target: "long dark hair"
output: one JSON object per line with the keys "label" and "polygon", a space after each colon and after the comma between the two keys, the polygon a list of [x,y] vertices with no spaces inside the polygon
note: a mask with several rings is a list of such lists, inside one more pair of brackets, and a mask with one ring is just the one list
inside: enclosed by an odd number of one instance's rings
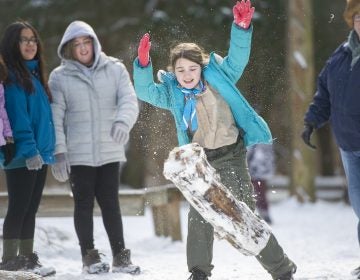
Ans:
{"label": "long dark hair", "polygon": [[19,83],[24,89],[28,94],[33,93],[35,89],[31,79],[31,74],[26,67],[25,62],[21,54],[19,42],[20,42],[20,34],[23,29],[28,29],[32,30],[37,41],[37,52],[34,59],[38,60],[39,64],[39,79],[41,83],[44,87],[50,101],[51,101],[51,94],[47,82],[47,77],[45,73],[45,61],[42,54],[43,53],[43,49],[39,34],[35,28],[29,23],[25,21],[17,21],[7,26],[3,34],[0,44],[0,52],[6,65],[8,69],[15,77],[15,81],[13,81],[11,75],[9,75],[5,82],[5,85],[10,83],[15,82]]}
{"label": "long dark hair", "polygon": [[7,77],[7,71],[6,66],[1,55],[0,56],[0,83],[2,83],[6,81]]}

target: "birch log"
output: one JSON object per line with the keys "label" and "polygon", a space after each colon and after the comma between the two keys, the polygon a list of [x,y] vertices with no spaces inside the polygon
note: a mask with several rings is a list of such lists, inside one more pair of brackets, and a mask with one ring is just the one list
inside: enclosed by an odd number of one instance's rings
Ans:
{"label": "birch log", "polygon": [[221,183],[219,175],[206,159],[206,155],[202,147],[195,143],[194,143],[175,148],[169,153],[169,156],[164,165],[164,176],[173,182],[192,206],[202,215],[202,217],[212,225],[217,236],[226,239],[233,246],[245,255],[258,255],[266,245],[270,237],[271,231],[268,225],[251,211],[251,209],[243,202],[236,200],[229,190]]}
{"label": "birch log", "polygon": [[0,270],[0,279],[3,280],[36,280],[45,279],[40,276],[36,274],[28,272],[20,271],[8,271]]}

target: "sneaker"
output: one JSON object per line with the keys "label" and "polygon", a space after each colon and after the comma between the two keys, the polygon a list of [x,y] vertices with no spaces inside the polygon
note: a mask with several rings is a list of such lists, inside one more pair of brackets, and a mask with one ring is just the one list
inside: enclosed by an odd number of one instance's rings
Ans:
{"label": "sneaker", "polygon": [[295,274],[296,270],[296,266],[294,266],[291,271],[288,272],[284,274],[278,278],[275,279],[277,280],[294,280],[293,275]]}
{"label": "sneaker", "polygon": [[200,270],[196,268],[191,271],[192,273],[188,279],[189,280],[208,280],[208,276],[205,273]]}
{"label": "sneaker", "polygon": [[130,250],[128,249],[123,249],[121,252],[114,256],[113,261],[112,268],[112,272],[117,273],[119,272],[132,274],[135,275],[140,273],[140,267],[132,264],[130,256]]}
{"label": "sneaker", "polygon": [[34,252],[29,255],[25,256],[25,271],[31,272],[33,273],[41,276],[44,277],[56,274],[56,272],[55,268],[51,267],[46,267],[41,264],[38,257],[37,253]]}
{"label": "sneaker", "polygon": [[24,256],[17,256],[9,259],[0,263],[0,270],[11,271],[23,271],[26,269],[25,266],[26,260]]}
{"label": "sneaker", "polygon": [[99,252],[95,249],[89,249],[88,251],[87,249],[87,254],[82,258],[83,266],[83,272],[85,272],[91,274],[107,273],[108,272],[110,268],[108,263],[104,262],[102,262]]}

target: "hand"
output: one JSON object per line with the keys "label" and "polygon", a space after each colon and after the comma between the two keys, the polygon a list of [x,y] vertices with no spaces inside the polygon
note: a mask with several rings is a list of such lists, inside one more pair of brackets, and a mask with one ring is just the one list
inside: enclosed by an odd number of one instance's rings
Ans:
{"label": "hand", "polygon": [[236,5],[233,8],[234,22],[239,26],[244,29],[248,29],[251,23],[252,17],[255,10],[255,8],[251,6],[251,1],[249,0],[246,1],[242,0],[241,2],[237,1]]}
{"label": "hand", "polygon": [[71,169],[70,165],[67,159],[67,157],[65,153],[61,153],[56,155],[55,156],[55,160],[56,158],[55,164],[52,165],[51,168],[52,173],[55,179],[61,182],[64,182],[68,180]]}
{"label": "hand", "polygon": [[139,62],[142,67],[146,67],[148,65],[149,61],[149,54],[151,46],[150,37],[151,36],[147,33],[145,34],[144,34],[140,41],[138,49],[138,54]]}
{"label": "hand", "polygon": [[316,146],[311,143],[310,140],[312,134],[314,129],[314,126],[306,123],[304,126],[304,129],[301,135],[302,139],[303,139],[304,143],[313,149],[316,149]]}
{"label": "hand", "polygon": [[26,159],[26,166],[28,170],[39,170],[41,169],[44,162],[41,156],[41,155],[38,154],[28,159]]}
{"label": "hand", "polygon": [[129,138],[129,130],[127,125],[126,125],[122,122],[115,122],[112,127],[110,134],[112,138],[116,143],[124,145],[128,142]]}
{"label": "hand", "polygon": [[1,149],[4,155],[4,166],[6,166],[10,163],[13,158],[15,154],[15,144],[10,142],[9,142],[2,146],[1,145]]}

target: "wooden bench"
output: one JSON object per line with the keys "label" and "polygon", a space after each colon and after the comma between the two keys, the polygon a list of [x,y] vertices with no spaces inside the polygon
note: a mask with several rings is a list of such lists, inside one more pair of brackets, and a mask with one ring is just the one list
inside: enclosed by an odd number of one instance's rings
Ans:
{"label": "wooden bench", "polygon": [[[336,175],[338,176],[316,176],[314,182],[316,190],[316,194],[317,198],[327,201],[336,201],[343,200],[347,201],[347,185],[346,178],[343,176]],[[270,202],[276,202],[283,199],[288,197],[290,185],[290,178],[287,176],[279,175],[275,175],[269,180],[268,185],[268,198]]]}
{"label": "wooden bench", "polygon": [[[145,213],[145,209],[148,205],[152,209],[155,234],[158,236],[171,237],[173,241],[182,240],[180,216],[180,204],[182,196],[179,190],[172,184],[158,186],[141,189],[119,189],[119,199],[122,216],[143,216]],[[56,189],[45,188],[39,208],[36,216],[43,217],[66,217],[73,216],[73,211],[74,205],[71,191],[66,188]],[[0,192],[0,217],[5,217],[7,209],[7,192]],[[95,201],[94,215],[101,215],[99,207]]]}

